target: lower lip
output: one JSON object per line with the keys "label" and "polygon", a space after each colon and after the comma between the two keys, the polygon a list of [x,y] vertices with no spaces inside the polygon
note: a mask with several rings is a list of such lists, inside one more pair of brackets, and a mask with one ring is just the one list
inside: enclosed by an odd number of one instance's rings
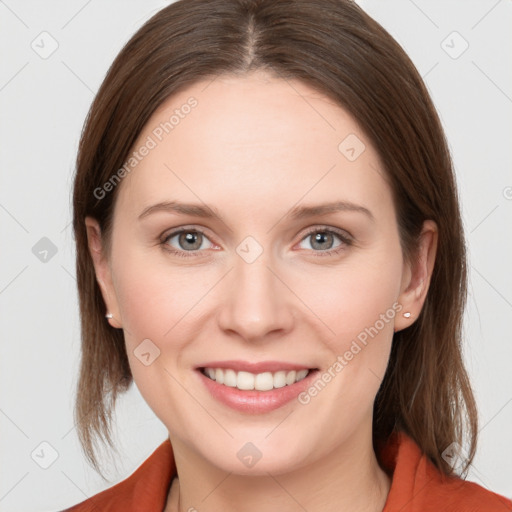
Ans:
{"label": "lower lip", "polygon": [[318,370],[313,370],[302,380],[283,387],[265,391],[250,390],[246,391],[233,387],[220,384],[204,375],[200,370],[195,370],[213,397],[220,402],[238,411],[253,414],[259,414],[269,412],[277,409],[288,403],[294,399],[303,391],[310,386],[312,382],[318,374]]}

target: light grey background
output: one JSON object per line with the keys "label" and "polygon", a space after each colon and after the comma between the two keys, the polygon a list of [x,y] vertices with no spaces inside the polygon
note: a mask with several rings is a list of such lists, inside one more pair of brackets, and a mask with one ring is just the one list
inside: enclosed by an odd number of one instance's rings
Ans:
{"label": "light grey background", "polygon": [[[0,41],[2,59],[0,69],[0,166],[1,172],[0,205],[1,234],[0,297],[2,340],[0,347],[0,512],[55,511],[79,502],[129,476],[167,436],[167,430],[146,405],[135,386],[120,401],[117,415],[116,438],[121,457],[109,473],[111,484],[105,483],[84,461],[73,424],[72,411],[79,359],[79,327],[70,203],[71,181],[79,136],[86,112],[112,60],[131,35],[153,14],[168,3],[163,1],[28,1],[0,0]],[[475,388],[481,419],[478,455],[469,479],[512,498],[512,387],[511,358],[512,280],[511,265],[512,188],[511,155],[512,129],[512,3],[508,0],[455,1],[397,0],[360,0],[359,4],[400,42],[423,75],[441,116],[456,167],[470,254],[470,294],[466,320],[466,360]],[[56,254],[48,253],[44,263],[36,255],[45,236],[55,245]],[[53,449],[57,458],[46,470],[40,466],[52,462]]]}

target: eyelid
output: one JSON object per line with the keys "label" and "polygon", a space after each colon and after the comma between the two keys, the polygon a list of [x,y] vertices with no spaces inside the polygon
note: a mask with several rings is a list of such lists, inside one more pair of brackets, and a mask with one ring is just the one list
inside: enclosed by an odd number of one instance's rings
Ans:
{"label": "eyelid", "polygon": [[[185,225],[180,227],[169,230],[163,233],[159,238],[161,241],[161,243],[165,243],[171,238],[184,232],[196,232],[201,234],[209,240],[213,245],[217,245],[211,240],[205,229],[196,225]],[[202,252],[200,251],[187,251],[192,253],[197,252]],[[186,250],[181,252],[187,252]]]}
{"label": "eyelid", "polygon": [[324,225],[317,225],[310,227],[302,237],[300,241],[301,241],[307,236],[313,233],[320,232],[328,232],[333,233],[345,240],[349,241],[353,241],[354,237],[347,231],[343,229],[332,226]]}

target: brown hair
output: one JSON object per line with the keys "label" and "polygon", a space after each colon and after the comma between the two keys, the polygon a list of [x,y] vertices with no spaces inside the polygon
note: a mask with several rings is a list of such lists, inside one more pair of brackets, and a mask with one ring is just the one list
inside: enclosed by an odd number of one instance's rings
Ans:
{"label": "brown hair", "polygon": [[111,66],[88,113],[79,147],[73,197],[74,214],[73,223],[77,249],[76,265],[81,319],[82,355],[75,408],[75,417],[79,438],[89,462],[99,470],[93,445],[98,437],[112,445],[110,425],[117,396],[128,389],[132,381],[122,330],[113,328],[105,320],[105,307],[89,252],[84,218],[89,215],[99,220],[104,246],[109,251],[113,212],[119,186],[99,200],[93,191],[108,181],[123,165],[138,135],[158,106],[170,96],[197,81],[223,74],[241,75],[260,68],[282,79],[299,79],[334,100],[355,118],[379,154],[391,185],[404,257],[412,262],[424,219],[434,219],[439,229],[437,254],[428,294],[419,318],[410,327],[395,333],[388,367],[374,404],[373,444],[386,440],[393,431],[405,431],[444,475],[454,474],[441,454],[452,442],[468,447],[464,473],[475,455],[477,436],[477,411],[461,350],[462,321],[466,298],[466,252],[452,162],[441,123],[421,77],[401,46],[352,0],[180,0],[158,12],[128,41]]}

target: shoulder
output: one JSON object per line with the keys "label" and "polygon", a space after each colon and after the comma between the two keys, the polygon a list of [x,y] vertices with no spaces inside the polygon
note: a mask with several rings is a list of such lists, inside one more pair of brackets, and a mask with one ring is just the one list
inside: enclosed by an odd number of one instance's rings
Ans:
{"label": "shoulder", "polygon": [[135,472],[125,479],[111,487],[61,512],[125,512],[145,510],[163,510],[167,499],[168,490],[171,482],[176,473],[176,469],[170,439],[165,439]]}
{"label": "shoulder", "polygon": [[401,431],[393,436],[381,452],[381,457],[387,470],[392,473],[391,489],[383,512],[417,512],[512,512],[512,500],[486,489],[478,484],[458,477],[447,477],[438,470],[410,437]]}
{"label": "shoulder", "polygon": [[441,511],[474,512],[512,512],[512,500],[486,489],[478,484],[473,482],[456,478],[448,482],[438,481],[435,486],[436,490],[435,494],[436,508]]}

